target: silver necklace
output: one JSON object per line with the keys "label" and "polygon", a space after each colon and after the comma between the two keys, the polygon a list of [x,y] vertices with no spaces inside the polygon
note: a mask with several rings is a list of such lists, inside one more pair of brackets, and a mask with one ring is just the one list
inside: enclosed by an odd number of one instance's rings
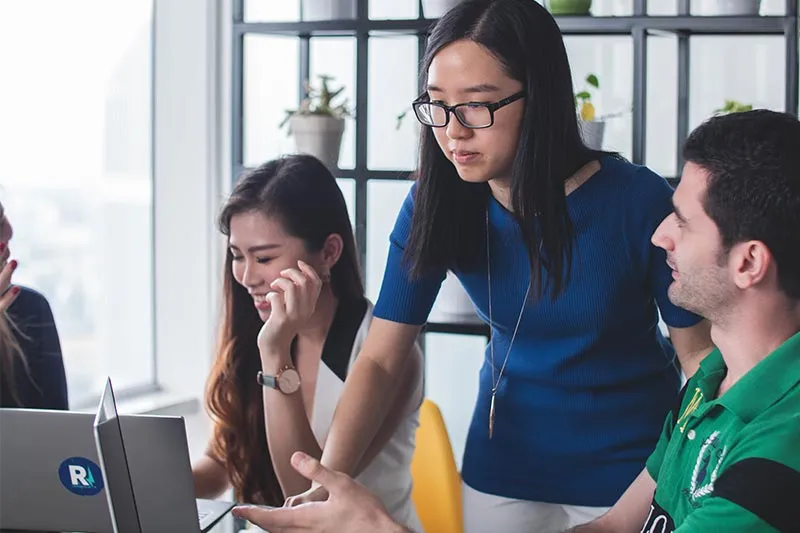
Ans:
{"label": "silver necklace", "polygon": [[531,287],[532,277],[529,277],[529,283],[518,316],[517,320],[509,346],[496,380],[495,379],[494,338],[494,325],[492,309],[492,291],[491,260],[489,230],[489,210],[487,206],[485,218],[486,232],[487,268],[488,302],[489,314],[490,338],[489,342],[492,371],[492,381],[491,398],[489,418],[489,438],[491,439],[493,435],[495,417],[496,393],[517,334],[529,295]]}

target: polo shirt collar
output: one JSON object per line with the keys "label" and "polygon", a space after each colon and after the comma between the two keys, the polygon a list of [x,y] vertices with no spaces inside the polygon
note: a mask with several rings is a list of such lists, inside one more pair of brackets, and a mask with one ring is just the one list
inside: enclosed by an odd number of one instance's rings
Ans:
{"label": "polo shirt collar", "polygon": [[[747,373],[720,398],[716,402],[735,413],[743,422],[748,423],[776,402],[800,382],[800,331],[788,339]],[[702,374],[699,378],[699,386],[709,399],[714,397],[727,369],[721,354],[717,348],[701,364]]]}

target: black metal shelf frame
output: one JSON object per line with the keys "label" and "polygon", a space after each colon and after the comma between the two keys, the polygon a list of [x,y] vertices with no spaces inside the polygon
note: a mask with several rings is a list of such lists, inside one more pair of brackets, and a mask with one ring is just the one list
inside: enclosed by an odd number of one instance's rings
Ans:
{"label": "black metal shelf frame", "polygon": [[[633,16],[607,17],[577,16],[556,18],[563,34],[569,36],[599,36],[628,35],[633,39],[632,147],[631,160],[642,165],[646,158],[647,48],[649,35],[673,34],[677,36],[678,58],[677,78],[678,100],[677,140],[679,147],[689,134],[689,98],[690,38],[696,35],[772,35],[785,37],[785,110],[798,116],[798,6],[800,0],[786,0],[785,16],[730,17],[690,16],[690,0],[678,0],[678,16],[647,16],[647,0],[634,0]],[[232,175],[235,180],[245,169],[243,162],[243,70],[244,36],[250,34],[291,35],[299,38],[300,63],[298,85],[298,100],[303,97],[303,83],[310,75],[310,38],[333,36],[353,36],[356,42],[356,69],[355,106],[357,110],[355,122],[355,164],[353,169],[340,169],[336,176],[354,179],[355,186],[355,232],[362,265],[366,265],[367,243],[367,184],[369,180],[385,180],[410,179],[413,173],[408,170],[370,170],[367,165],[368,145],[368,98],[369,38],[377,34],[417,35],[419,39],[419,58],[423,53],[427,33],[435,20],[422,18],[399,20],[369,20],[369,0],[357,0],[357,18],[350,20],[283,22],[245,22],[243,0],[233,0],[232,30],[231,131]],[[426,331],[433,332],[486,335],[486,327],[470,324],[431,323]],[[683,167],[679,152],[676,156],[677,170]],[[678,178],[668,178],[674,185]]]}

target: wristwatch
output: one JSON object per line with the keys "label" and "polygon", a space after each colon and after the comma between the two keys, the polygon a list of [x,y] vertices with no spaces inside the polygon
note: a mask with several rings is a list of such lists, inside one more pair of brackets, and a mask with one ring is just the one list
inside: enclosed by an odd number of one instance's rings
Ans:
{"label": "wristwatch", "polygon": [[296,369],[289,365],[287,365],[274,376],[265,374],[260,370],[257,375],[257,381],[261,386],[271,388],[277,390],[287,395],[296,392],[300,387],[300,376]]}

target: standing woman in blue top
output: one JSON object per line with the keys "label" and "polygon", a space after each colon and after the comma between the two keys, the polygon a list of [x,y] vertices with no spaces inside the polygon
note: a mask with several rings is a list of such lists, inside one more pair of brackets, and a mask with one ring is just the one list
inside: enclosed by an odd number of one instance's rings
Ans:
{"label": "standing woman in blue top", "polygon": [[67,410],[68,400],[65,372],[58,334],[50,307],[44,296],[26,287],[11,284],[11,278],[18,262],[11,258],[9,243],[13,235],[13,229],[0,202],[0,407],[16,407]]}
{"label": "standing woman in blue top", "polygon": [[[455,272],[493,334],[480,375],[479,391],[463,457],[464,507],[466,532],[558,531],[592,519],[613,504],[641,471],[680,388],[679,365],[689,375],[712,346],[707,325],[696,316],[669,304],[666,291],[673,274],[662,252],[649,242],[653,231],[671,211],[671,189],[663,178],[618,156],[588,149],[581,141],[574,104],[569,63],[560,31],[551,15],[534,0],[465,0],[444,16],[432,30],[422,70],[425,92],[413,105],[423,127],[418,178],[404,204],[394,227],[385,275],[370,331],[338,404],[321,462],[330,468],[351,474],[385,417],[411,347],[427,318],[447,269]],[[658,309],[669,328],[674,350],[658,330]],[[325,497],[316,486],[290,503]]]}

